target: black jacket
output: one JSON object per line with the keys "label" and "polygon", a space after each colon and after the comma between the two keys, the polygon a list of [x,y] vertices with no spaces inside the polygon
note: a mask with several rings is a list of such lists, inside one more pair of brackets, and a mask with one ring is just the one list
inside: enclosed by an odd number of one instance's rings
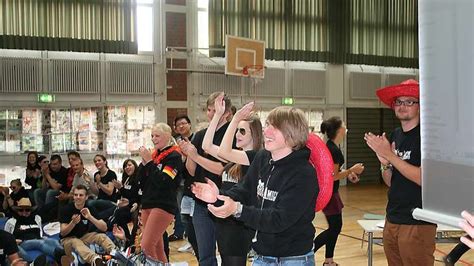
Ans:
{"label": "black jacket", "polygon": [[[284,158],[277,161],[272,161],[270,152],[263,150],[258,153],[251,165],[243,182],[236,185],[225,193],[233,199],[242,203],[243,207],[241,215],[238,219],[257,231],[257,242],[251,245],[259,255],[280,257],[304,255],[312,249],[315,230],[312,222],[315,216],[315,203],[319,190],[315,170],[308,161],[310,153],[307,147],[293,152]],[[265,199],[261,202],[263,194]]]}
{"label": "black jacket", "polygon": [[159,208],[164,210],[174,215],[177,211],[176,190],[183,171],[184,165],[181,158],[181,154],[176,151],[174,151],[161,160],[160,164],[156,165],[153,161],[148,162],[144,167],[141,163],[139,171],[139,180],[140,188],[142,191],[142,197],[141,199],[142,209]]}

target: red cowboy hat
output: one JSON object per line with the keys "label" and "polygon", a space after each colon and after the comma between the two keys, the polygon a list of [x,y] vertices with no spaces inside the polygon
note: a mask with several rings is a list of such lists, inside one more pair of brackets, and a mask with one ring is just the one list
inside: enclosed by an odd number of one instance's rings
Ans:
{"label": "red cowboy hat", "polygon": [[410,79],[396,85],[393,85],[378,89],[376,92],[376,94],[380,100],[385,104],[391,108],[393,107],[393,103],[397,98],[402,96],[413,97],[419,99],[419,84],[417,80]]}

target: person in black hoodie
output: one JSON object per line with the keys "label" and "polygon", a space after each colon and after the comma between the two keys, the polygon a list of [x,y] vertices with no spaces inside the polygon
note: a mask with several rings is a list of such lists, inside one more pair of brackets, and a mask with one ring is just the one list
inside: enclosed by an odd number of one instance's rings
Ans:
{"label": "person in black hoodie", "polygon": [[244,181],[234,186],[223,195],[220,195],[216,185],[210,180],[206,183],[195,183],[192,190],[198,198],[210,203],[218,201],[224,201],[219,207],[212,204],[208,204],[209,211],[218,217],[225,218],[232,215],[238,220],[256,231],[252,241],[252,246],[257,254],[252,265],[272,265],[276,263],[280,265],[314,265],[313,238],[315,232],[313,224],[315,203],[319,190],[315,170],[308,161],[310,154],[309,149],[305,146],[308,134],[308,125],[303,112],[297,108],[281,106],[274,109],[268,115],[264,132],[264,142],[265,150],[258,152],[248,171]]}
{"label": "person in black hoodie", "polygon": [[142,146],[139,150],[140,155],[142,158],[142,163],[139,176],[140,180],[140,188],[143,192],[141,201],[142,207],[142,212],[141,217],[143,225],[141,243],[141,247],[146,256],[163,263],[168,262],[164,249],[163,238],[156,236],[161,236],[172,221],[177,210],[176,191],[184,166],[179,151],[178,145],[173,145],[174,141],[171,134],[171,129],[166,123],[158,123],[153,127],[151,135],[155,150],[152,152]]}

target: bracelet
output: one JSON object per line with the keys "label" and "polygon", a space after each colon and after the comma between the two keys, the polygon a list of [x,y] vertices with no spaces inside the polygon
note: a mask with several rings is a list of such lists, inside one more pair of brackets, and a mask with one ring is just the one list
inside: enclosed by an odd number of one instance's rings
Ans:
{"label": "bracelet", "polygon": [[381,164],[380,171],[383,172],[387,170],[392,170],[393,167],[392,164],[388,163],[390,164],[385,165]]}
{"label": "bracelet", "polygon": [[237,203],[237,207],[236,210],[233,215],[235,218],[239,218],[240,217],[242,212],[243,206],[240,202],[235,202]]}

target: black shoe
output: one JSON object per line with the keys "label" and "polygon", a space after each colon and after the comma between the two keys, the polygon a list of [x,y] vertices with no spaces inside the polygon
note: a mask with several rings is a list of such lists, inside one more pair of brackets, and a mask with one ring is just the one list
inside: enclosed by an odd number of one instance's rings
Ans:
{"label": "black shoe", "polygon": [[33,262],[33,265],[36,266],[43,266],[47,265],[46,261],[47,263],[46,255],[43,254],[37,257],[36,258]]}
{"label": "black shoe", "polygon": [[106,265],[101,257],[99,257],[95,259],[93,265],[98,266],[104,266]]}
{"label": "black shoe", "polygon": [[60,265],[61,265],[61,260],[62,256],[66,255],[65,254],[65,253],[64,249],[60,248],[56,248],[54,251],[54,256],[53,256],[56,262]]}
{"label": "black shoe", "polygon": [[183,236],[178,236],[174,234],[173,234],[168,237],[168,238],[170,242],[176,241],[183,240]]}

